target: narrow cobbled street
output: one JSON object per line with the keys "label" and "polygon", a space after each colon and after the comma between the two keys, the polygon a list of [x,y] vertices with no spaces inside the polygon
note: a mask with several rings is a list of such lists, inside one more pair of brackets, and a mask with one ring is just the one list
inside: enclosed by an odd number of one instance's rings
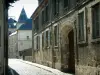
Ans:
{"label": "narrow cobbled street", "polygon": [[58,70],[54,69],[41,65],[34,63],[33,63],[19,59],[9,59],[9,67],[13,69],[11,70],[16,72],[12,73],[15,75],[14,73],[16,73],[18,75],[73,75],[71,74],[64,73]]}

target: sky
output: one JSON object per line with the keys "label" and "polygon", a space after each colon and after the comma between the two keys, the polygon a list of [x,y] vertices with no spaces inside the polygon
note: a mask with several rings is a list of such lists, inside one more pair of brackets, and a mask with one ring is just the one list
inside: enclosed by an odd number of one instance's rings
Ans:
{"label": "sky", "polygon": [[8,11],[8,16],[14,18],[16,20],[18,20],[20,14],[23,7],[24,7],[25,10],[28,18],[30,18],[33,13],[37,7],[38,5],[38,0],[20,0],[12,4],[13,7],[10,7]]}

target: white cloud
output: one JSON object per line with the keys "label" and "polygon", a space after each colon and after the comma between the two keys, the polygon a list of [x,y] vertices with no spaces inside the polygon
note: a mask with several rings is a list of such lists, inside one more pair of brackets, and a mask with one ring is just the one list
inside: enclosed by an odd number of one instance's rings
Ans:
{"label": "white cloud", "polygon": [[17,1],[17,2],[11,5],[14,7],[10,7],[9,12],[8,10],[9,16],[13,16],[16,20],[18,20],[20,13],[23,7],[24,7],[27,15],[29,17],[32,15],[38,5],[38,0],[19,0],[21,1]]}

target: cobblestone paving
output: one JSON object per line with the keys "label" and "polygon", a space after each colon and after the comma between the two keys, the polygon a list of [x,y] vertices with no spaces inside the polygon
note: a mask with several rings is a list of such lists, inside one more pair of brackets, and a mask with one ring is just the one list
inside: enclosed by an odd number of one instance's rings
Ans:
{"label": "cobblestone paving", "polygon": [[24,64],[24,60],[23,62],[18,59],[9,59],[9,67],[10,67],[14,70],[20,75],[71,75],[69,74],[56,74],[47,70],[37,67],[36,66],[25,63]]}

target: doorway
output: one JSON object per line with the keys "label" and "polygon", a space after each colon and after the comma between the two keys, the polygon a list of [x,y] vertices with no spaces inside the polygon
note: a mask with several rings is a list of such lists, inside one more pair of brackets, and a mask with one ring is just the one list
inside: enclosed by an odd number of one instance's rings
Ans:
{"label": "doorway", "polygon": [[69,43],[69,53],[68,64],[68,68],[69,72],[75,73],[75,60],[74,47],[74,34],[73,30],[71,30],[68,35]]}
{"label": "doorway", "polygon": [[75,73],[75,60],[74,47],[74,32],[72,28],[65,27],[65,29],[63,29],[63,31],[61,35],[62,39],[60,40],[62,40],[61,49],[61,69],[63,72],[70,73]]}

